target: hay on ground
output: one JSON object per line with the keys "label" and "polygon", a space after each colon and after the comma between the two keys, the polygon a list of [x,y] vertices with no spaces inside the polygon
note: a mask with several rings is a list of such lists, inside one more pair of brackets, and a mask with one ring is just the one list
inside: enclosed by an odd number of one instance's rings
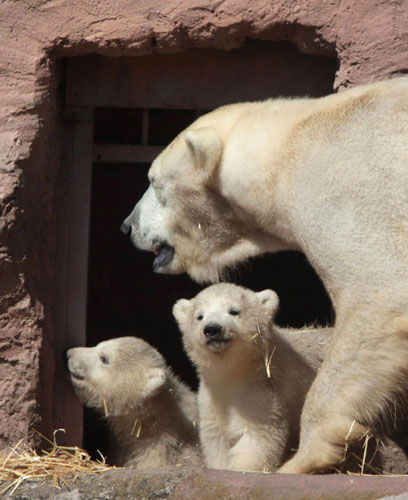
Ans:
{"label": "hay on ground", "polygon": [[101,461],[92,460],[88,453],[77,447],[71,447],[59,446],[56,442],[56,434],[59,430],[65,432],[63,428],[53,432],[53,440],[51,441],[39,434],[50,446],[49,450],[42,450],[39,452],[33,449],[27,449],[22,446],[22,440],[7,453],[0,454],[0,482],[9,481],[6,487],[0,490],[0,496],[6,493],[13,494],[23,481],[30,480],[40,480],[52,482],[55,487],[59,488],[64,485],[67,486],[67,480],[74,481],[81,475],[90,474],[97,474],[115,468],[107,465],[105,459],[101,454]]}

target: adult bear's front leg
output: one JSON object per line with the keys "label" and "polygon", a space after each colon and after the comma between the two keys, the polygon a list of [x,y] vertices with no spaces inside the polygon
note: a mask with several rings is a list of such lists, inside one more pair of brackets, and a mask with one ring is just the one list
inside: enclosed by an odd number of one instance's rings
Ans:
{"label": "adult bear's front leg", "polygon": [[[332,413],[331,418],[323,417],[321,421],[311,425],[310,420],[308,426],[302,426],[299,449],[295,455],[276,472],[294,474],[306,474],[316,472],[322,472],[336,466],[345,460],[348,445],[360,440],[362,441],[365,437],[369,429],[346,416]],[[305,408],[303,413],[307,419],[307,409]]]}
{"label": "adult bear's front leg", "polygon": [[347,446],[363,439],[368,431],[378,435],[397,426],[397,417],[403,411],[408,375],[408,313],[372,307],[372,310],[355,311],[344,321],[336,326],[337,335],[328,355],[306,398],[301,420],[301,430],[299,448],[295,456],[280,468],[278,472],[289,473],[309,473],[326,470],[339,464],[344,458]]}

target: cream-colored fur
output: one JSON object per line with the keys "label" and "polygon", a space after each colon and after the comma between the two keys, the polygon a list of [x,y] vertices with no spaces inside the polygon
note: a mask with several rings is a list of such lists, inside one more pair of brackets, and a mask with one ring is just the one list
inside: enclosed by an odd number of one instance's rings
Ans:
{"label": "cream-colored fur", "polygon": [[299,331],[279,328],[273,321],[278,305],[278,297],[273,290],[265,290],[259,293],[231,284],[223,283],[210,286],[191,300],[181,299],[174,305],[173,312],[182,332],[185,349],[198,371],[200,382],[198,397],[200,439],[206,465],[213,468],[256,471],[269,470],[274,472],[298,445],[301,410],[305,397],[332,337],[330,329],[307,329]]}
{"label": "cream-colored fur", "polygon": [[336,310],[335,340],[308,394],[302,416],[299,452],[282,468],[282,472],[305,473],[327,468],[342,459],[345,437],[359,439],[368,428],[382,430],[394,425],[394,417],[401,408],[408,381],[408,189],[408,77],[363,86],[318,99],[281,99],[227,106],[202,116],[172,142],[153,163],[149,173],[151,186],[123,224],[123,230],[130,231],[133,242],[142,249],[159,252],[154,263],[156,272],[175,273],[186,271],[198,281],[217,280],[225,269],[254,255],[286,249],[298,249],[304,252],[324,283]]}
{"label": "cream-colored fur", "polygon": [[183,464],[201,464],[198,443],[198,435],[196,430],[197,410],[196,396],[174,375],[160,354],[146,342],[137,337],[121,337],[102,342],[91,348],[73,348],[68,351],[68,366],[76,393],[85,405],[99,410],[106,419],[113,431],[114,440],[111,461],[117,465],[131,466],[140,469],[149,469],[168,465]]}

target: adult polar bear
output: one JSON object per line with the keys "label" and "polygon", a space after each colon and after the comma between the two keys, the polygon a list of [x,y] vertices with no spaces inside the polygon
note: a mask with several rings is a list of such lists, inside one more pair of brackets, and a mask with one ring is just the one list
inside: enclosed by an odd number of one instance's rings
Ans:
{"label": "adult polar bear", "polygon": [[355,88],[319,99],[282,99],[225,106],[201,117],[177,137],[154,161],[149,172],[151,185],[122,226],[137,247],[157,254],[154,263],[154,271],[165,273],[187,272],[198,281],[216,281],[224,269],[257,254],[298,248],[303,251],[323,281],[331,297],[336,311],[335,340],[308,394],[302,414],[300,443],[297,453],[279,471],[293,473],[306,473],[327,468],[341,460],[346,442],[361,439],[368,429],[381,430],[385,424],[392,425],[408,379],[408,79],[400,78]]}

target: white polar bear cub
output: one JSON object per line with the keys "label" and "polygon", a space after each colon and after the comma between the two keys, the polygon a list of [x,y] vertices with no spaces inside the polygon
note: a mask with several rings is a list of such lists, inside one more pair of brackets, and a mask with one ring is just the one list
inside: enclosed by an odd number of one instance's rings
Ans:
{"label": "white polar bear cub", "polygon": [[315,376],[331,337],[331,329],[307,330],[300,331],[278,328],[274,322],[274,317],[278,307],[278,297],[273,290],[265,290],[259,293],[231,284],[223,283],[208,287],[191,300],[181,299],[174,305],[173,312],[182,332],[185,350],[197,368],[200,378],[199,395],[199,427],[200,439],[206,465],[213,468],[236,470],[261,471],[266,470],[275,471],[298,445],[301,409],[307,392]]}
{"label": "white polar bear cub", "polygon": [[197,465],[201,463],[196,427],[197,413],[197,403],[195,394],[186,387],[172,372],[160,354],[144,340],[134,337],[121,337],[102,342],[94,347],[82,347],[70,349],[67,353],[68,363],[71,379],[78,397],[88,406],[99,410],[106,418],[113,431],[115,439],[111,461],[117,465],[131,466],[141,470],[182,463]]}

